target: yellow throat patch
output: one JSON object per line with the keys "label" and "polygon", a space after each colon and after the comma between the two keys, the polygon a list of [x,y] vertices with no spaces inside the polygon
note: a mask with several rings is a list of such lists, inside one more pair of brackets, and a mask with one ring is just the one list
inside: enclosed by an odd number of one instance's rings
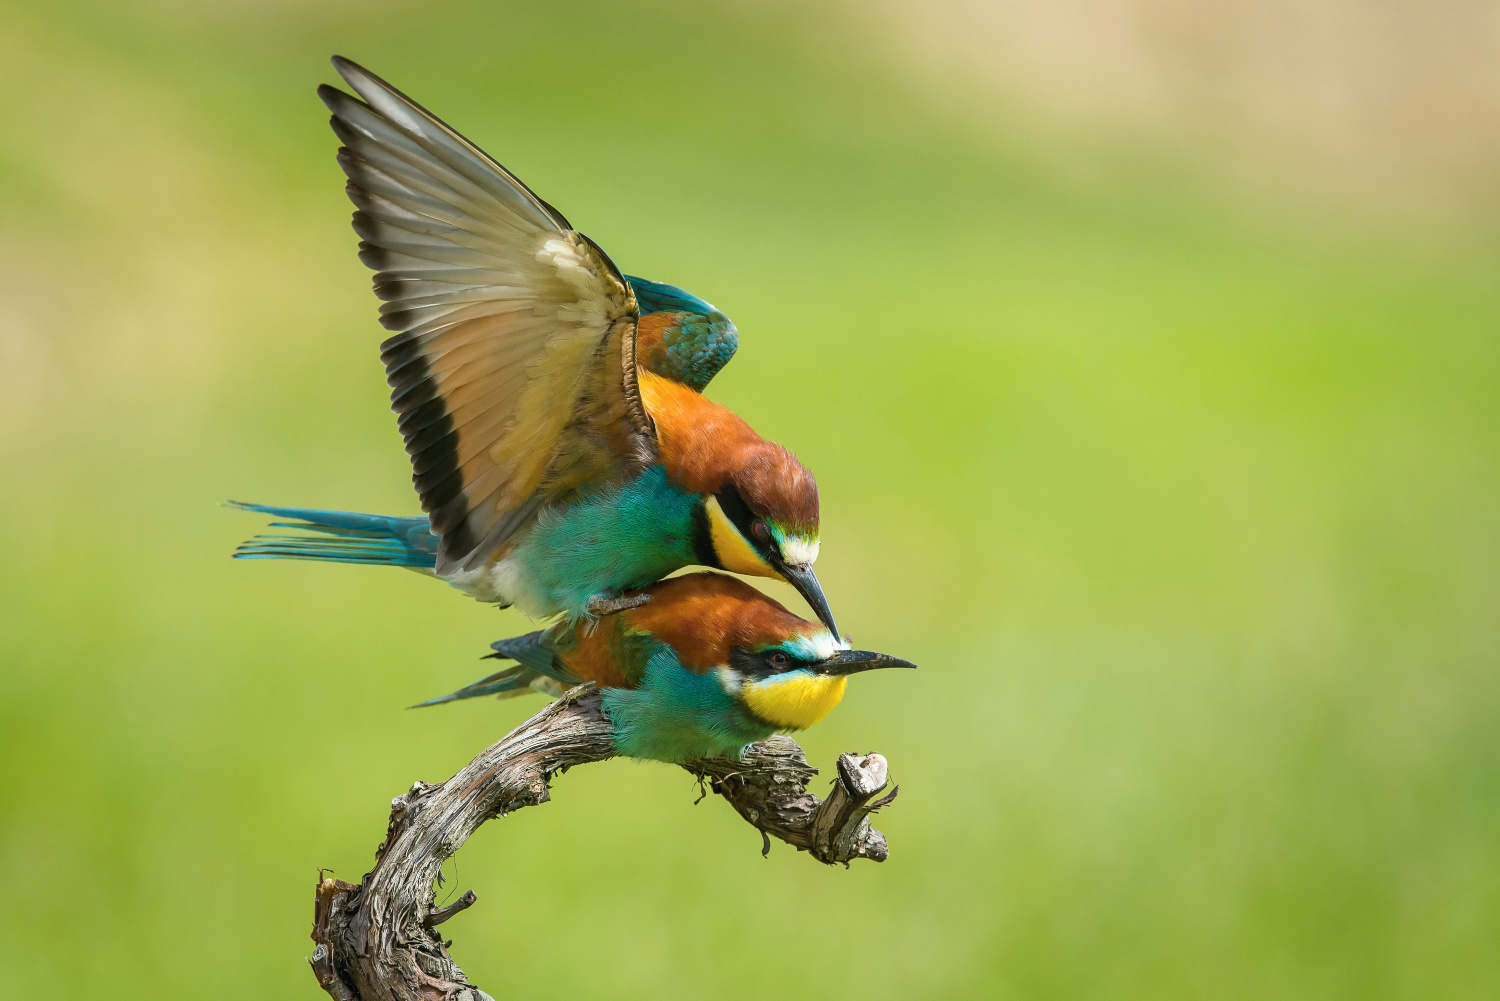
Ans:
{"label": "yellow throat patch", "polygon": [[746,682],[741,693],[749,708],[760,718],[781,728],[806,729],[821,720],[841,701],[847,686],[847,677],[798,673],[759,682]]}
{"label": "yellow throat patch", "polygon": [[723,568],[735,573],[780,579],[780,575],[760,557],[729,520],[720,507],[717,498],[709,497],[706,504],[713,549]]}

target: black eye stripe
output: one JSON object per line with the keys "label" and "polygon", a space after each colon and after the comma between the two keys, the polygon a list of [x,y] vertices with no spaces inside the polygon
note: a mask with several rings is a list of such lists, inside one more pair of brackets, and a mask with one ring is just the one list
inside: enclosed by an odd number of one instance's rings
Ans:
{"label": "black eye stripe", "polygon": [[727,485],[715,495],[724,514],[735,527],[748,538],[754,538],[750,525],[756,518],[732,485]]}
{"label": "black eye stripe", "polygon": [[[763,678],[771,675],[784,673],[808,666],[802,659],[775,648],[758,652],[751,652],[735,647],[730,653],[728,665],[749,678]],[[781,662],[775,661],[779,657]]]}

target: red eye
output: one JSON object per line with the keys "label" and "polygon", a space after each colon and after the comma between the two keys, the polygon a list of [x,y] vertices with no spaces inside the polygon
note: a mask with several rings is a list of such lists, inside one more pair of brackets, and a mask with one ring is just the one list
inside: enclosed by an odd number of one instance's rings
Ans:
{"label": "red eye", "polygon": [[761,541],[769,541],[771,534],[769,528],[763,521],[754,521],[751,526],[751,531],[755,538]]}
{"label": "red eye", "polygon": [[788,662],[788,657],[783,653],[777,652],[772,654],[771,661],[772,665],[778,667],[785,666]]}

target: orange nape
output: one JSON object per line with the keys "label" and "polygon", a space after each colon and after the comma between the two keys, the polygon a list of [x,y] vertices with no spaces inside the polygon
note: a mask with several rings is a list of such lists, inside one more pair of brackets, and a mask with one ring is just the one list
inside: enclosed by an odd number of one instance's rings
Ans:
{"label": "orange nape", "polygon": [[815,478],[788,449],[763,439],[738,416],[685,385],[644,370],[638,374],[642,403],[656,424],[659,459],[671,479],[686,491],[712,496],[731,481],[747,503],[757,511],[773,513],[783,530],[816,534],[820,513]]}

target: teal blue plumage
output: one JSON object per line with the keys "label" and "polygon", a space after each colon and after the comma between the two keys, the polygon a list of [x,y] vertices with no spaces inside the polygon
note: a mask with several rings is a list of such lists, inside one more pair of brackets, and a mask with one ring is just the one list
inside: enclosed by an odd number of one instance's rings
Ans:
{"label": "teal blue plumage", "polygon": [[625,276],[636,296],[642,314],[637,348],[642,367],[702,392],[715,375],[733,358],[738,346],[738,331],[728,317],[703,300],[675,286],[630,276]]}
{"label": "teal blue plumage", "polygon": [[696,757],[738,757],[746,745],[769,737],[777,728],[754,718],[742,702],[729,694],[715,673],[695,673],[683,667],[674,650],[659,643],[634,688],[606,688],[603,693],[604,708],[614,727],[615,745],[620,754],[632,757],[673,762]]}
{"label": "teal blue plumage", "polygon": [[724,315],[677,312],[668,314],[674,322],[663,331],[664,358],[660,361],[653,359],[653,370],[702,392],[715,375],[732,359],[738,344],[737,331]]}
{"label": "teal blue plumage", "polygon": [[503,698],[535,689],[555,695],[567,688],[582,683],[558,658],[549,644],[548,634],[555,630],[543,630],[495,642],[491,645],[494,652],[487,658],[515,660],[518,666],[496,672],[451,694],[417,704],[414,708],[477,697],[494,696]]}
{"label": "teal blue plumage", "polygon": [[[636,481],[545,517],[547,545],[583,558],[588,567],[576,566],[570,580],[551,575],[544,586],[554,594],[568,596],[558,604],[571,607],[595,593],[591,583],[609,557],[609,532],[617,531],[661,552],[658,559],[642,559],[642,567],[678,560],[673,567],[701,560],[692,545],[691,508],[699,496],[671,488],[658,465]],[[233,556],[243,559],[293,559],[402,567],[432,571],[440,539],[431,532],[428,517],[405,517],[227,501],[230,507],[292,520],[273,522],[270,526],[317,533],[313,535],[261,535],[239,545]],[[642,313],[660,313],[671,322],[664,329],[659,365],[650,370],[701,390],[734,355],[739,338],[733,323],[706,302],[675,286],[626,276],[641,302]],[[641,587],[661,574],[647,570],[619,587]],[[659,532],[662,514],[673,524],[667,533]],[[613,507],[623,501],[622,511]]]}
{"label": "teal blue plumage", "polygon": [[698,551],[695,523],[702,497],[674,485],[661,465],[654,465],[629,484],[599,492],[559,510],[547,511],[539,518],[531,536],[516,556],[532,601],[545,607],[580,608],[599,590],[599,580],[609,580],[620,590],[642,587],[684,565],[705,561],[710,557]]}
{"label": "teal blue plumage", "polygon": [[488,656],[495,659],[509,659],[539,673],[570,684],[577,684],[581,682],[556,660],[553,650],[548,644],[545,630],[539,630],[524,635],[494,642],[490,645],[494,653]]}
{"label": "teal blue plumage", "polygon": [[640,314],[644,316],[656,313],[672,313],[683,312],[724,317],[716,308],[704,300],[677,286],[625,274],[625,279],[636,296]]}
{"label": "teal blue plumage", "polygon": [[[580,609],[599,589],[599,580],[609,580],[622,590],[642,587],[684,565],[707,560],[698,522],[702,496],[674,486],[661,465],[655,465],[629,483],[582,498],[567,507],[545,511],[517,556],[529,599],[545,607]],[[258,536],[239,546],[233,556],[240,559],[296,559],[404,567],[430,572],[434,566],[437,542],[425,518],[410,518],[227,502],[237,508],[295,520],[272,522],[273,526],[319,533],[305,536],[284,535]]]}
{"label": "teal blue plumage", "polygon": [[439,539],[430,530],[429,518],[385,516],[343,511],[273,506],[233,501],[227,501],[230,507],[291,520],[271,522],[271,527],[318,533],[314,535],[262,535],[241,544],[233,555],[240,559],[296,559],[361,564],[397,566],[430,572],[434,567]]}

